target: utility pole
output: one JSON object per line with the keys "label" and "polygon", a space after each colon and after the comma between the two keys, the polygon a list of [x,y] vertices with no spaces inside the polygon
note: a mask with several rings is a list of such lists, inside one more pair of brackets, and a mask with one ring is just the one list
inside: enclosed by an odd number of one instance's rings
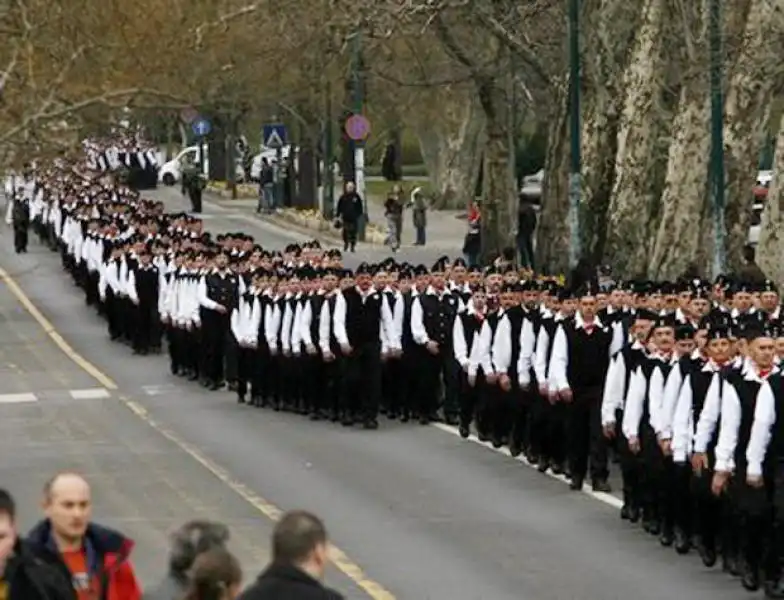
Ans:
{"label": "utility pole", "polygon": [[322,212],[325,219],[329,219],[333,218],[334,206],[334,193],[335,183],[334,179],[333,138],[332,91],[331,82],[327,74],[325,85],[325,108],[324,121],[325,127],[324,132],[323,179],[324,191]]}
{"label": "utility pole", "polygon": [[574,268],[580,259],[582,250],[580,221],[581,199],[581,133],[580,110],[580,40],[579,36],[580,0],[569,0],[569,59],[570,67],[569,88],[571,164],[569,180],[569,209],[568,216],[570,239],[569,259],[570,267]]}
{"label": "utility pole", "polygon": [[[355,174],[354,180],[356,191],[362,199],[365,213],[359,223],[358,232],[358,241],[365,241],[366,228],[368,217],[368,201],[366,197],[365,174],[365,164],[364,141],[353,141]],[[352,69],[353,73],[353,114],[362,115],[364,100],[363,93],[362,56],[361,30],[357,29],[354,36],[353,43]]]}
{"label": "utility pole", "polygon": [[710,0],[709,13],[711,115],[711,151],[710,160],[711,200],[714,236],[714,251],[713,264],[714,276],[726,273],[727,259],[726,255],[725,206],[725,181],[723,123],[723,68],[721,0]]}

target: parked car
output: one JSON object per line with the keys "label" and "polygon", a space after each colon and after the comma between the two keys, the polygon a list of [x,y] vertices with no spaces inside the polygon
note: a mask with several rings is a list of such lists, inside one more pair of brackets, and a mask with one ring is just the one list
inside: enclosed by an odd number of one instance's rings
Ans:
{"label": "parked car", "polygon": [[[188,146],[180,151],[173,159],[164,163],[159,170],[159,181],[168,186],[174,185],[180,180],[182,172],[182,168],[185,161],[197,161],[199,158],[199,146]],[[242,160],[239,156],[236,161],[235,176],[238,183],[245,181],[245,174],[242,165]],[[205,174],[209,174],[209,157],[206,145],[204,148],[204,163],[202,166]]]}

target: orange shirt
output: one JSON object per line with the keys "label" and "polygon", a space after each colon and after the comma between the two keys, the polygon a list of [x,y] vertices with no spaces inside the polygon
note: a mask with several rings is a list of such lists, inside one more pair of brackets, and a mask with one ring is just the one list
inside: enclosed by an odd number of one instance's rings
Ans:
{"label": "orange shirt", "polygon": [[2,579],[0,579],[0,600],[7,600],[8,598],[8,584]]}
{"label": "orange shirt", "polygon": [[78,600],[98,600],[100,596],[99,583],[96,577],[90,577],[86,556],[84,551],[70,551],[62,553],[62,557],[72,576],[72,583],[77,595]]}

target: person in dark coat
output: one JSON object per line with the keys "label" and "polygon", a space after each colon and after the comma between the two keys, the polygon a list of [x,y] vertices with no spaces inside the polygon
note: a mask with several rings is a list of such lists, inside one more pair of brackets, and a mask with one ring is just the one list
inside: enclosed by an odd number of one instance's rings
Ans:
{"label": "person in dark coat", "polygon": [[321,583],[328,561],[328,536],[324,525],[318,517],[304,511],[293,511],[284,515],[274,529],[272,542],[273,562],[259,577],[256,582],[241,595],[239,600],[343,600],[343,595],[326,587]]}
{"label": "person in dark coat", "polygon": [[76,600],[76,593],[69,579],[58,570],[33,555],[28,545],[18,537],[16,529],[16,511],[14,499],[6,490],[0,489],[0,598],[7,600]]}
{"label": "person in dark coat", "polygon": [[186,523],[172,534],[172,545],[169,557],[169,570],[165,578],[146,591],[143,596],[143,600],[182,600],[187,592],[188,588],[189,574],[199,556],[216,548],[224,548],[230,537],[228,528],[224,524],[207,521],[195,520]]}
{"label": "person in dark coat", "polygon": [[341,223],[343,231],[344,251],[355,251],[359,221],[363,217],[364,211],[362,199],[356,191],[355,184],[351,182],[346,183],[345,191],[338,200],[336,215],[339,219]]}

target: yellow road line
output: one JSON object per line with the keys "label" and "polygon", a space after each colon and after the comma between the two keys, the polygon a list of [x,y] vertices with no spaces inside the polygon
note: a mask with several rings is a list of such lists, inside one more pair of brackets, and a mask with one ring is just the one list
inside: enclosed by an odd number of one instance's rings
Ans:
{"label": "yellow road line", "polygon": [[110,390],[115,390],[119,387],[111,378],[77,352],[62,336],[54,327],[52,323],[46,318],[9,274],[4,269],[0,268],[0,278],[15,297],[38,323],[44,331],[61,350],[70,359],[79,367],[106,388]]}
{"label": "yellow road line", "polygon": [[[183,440],[173,432],[154,421],[142,405],[126,396],[119,396],[120,401],[139,418],[187,454],[265,517],[274,522],[278,520],[284,511],[257,494],[244,484],[236,480],[224,469],[205,456],[197,449]],[[0,268],[0,280],[4,281],[11,292],[61,350],[77,365],[108,389],[117,390],[117,384],[108,376],[82,356],[57,332],[53,325],[33,303],[23,290],[6,271]],[[361,589],[373,600],[395,600],[395,596],[381,585],[367,576],[359,565],[348,557],[345,552],[333,545],[331,549],[331,559],[336,568]]]}

